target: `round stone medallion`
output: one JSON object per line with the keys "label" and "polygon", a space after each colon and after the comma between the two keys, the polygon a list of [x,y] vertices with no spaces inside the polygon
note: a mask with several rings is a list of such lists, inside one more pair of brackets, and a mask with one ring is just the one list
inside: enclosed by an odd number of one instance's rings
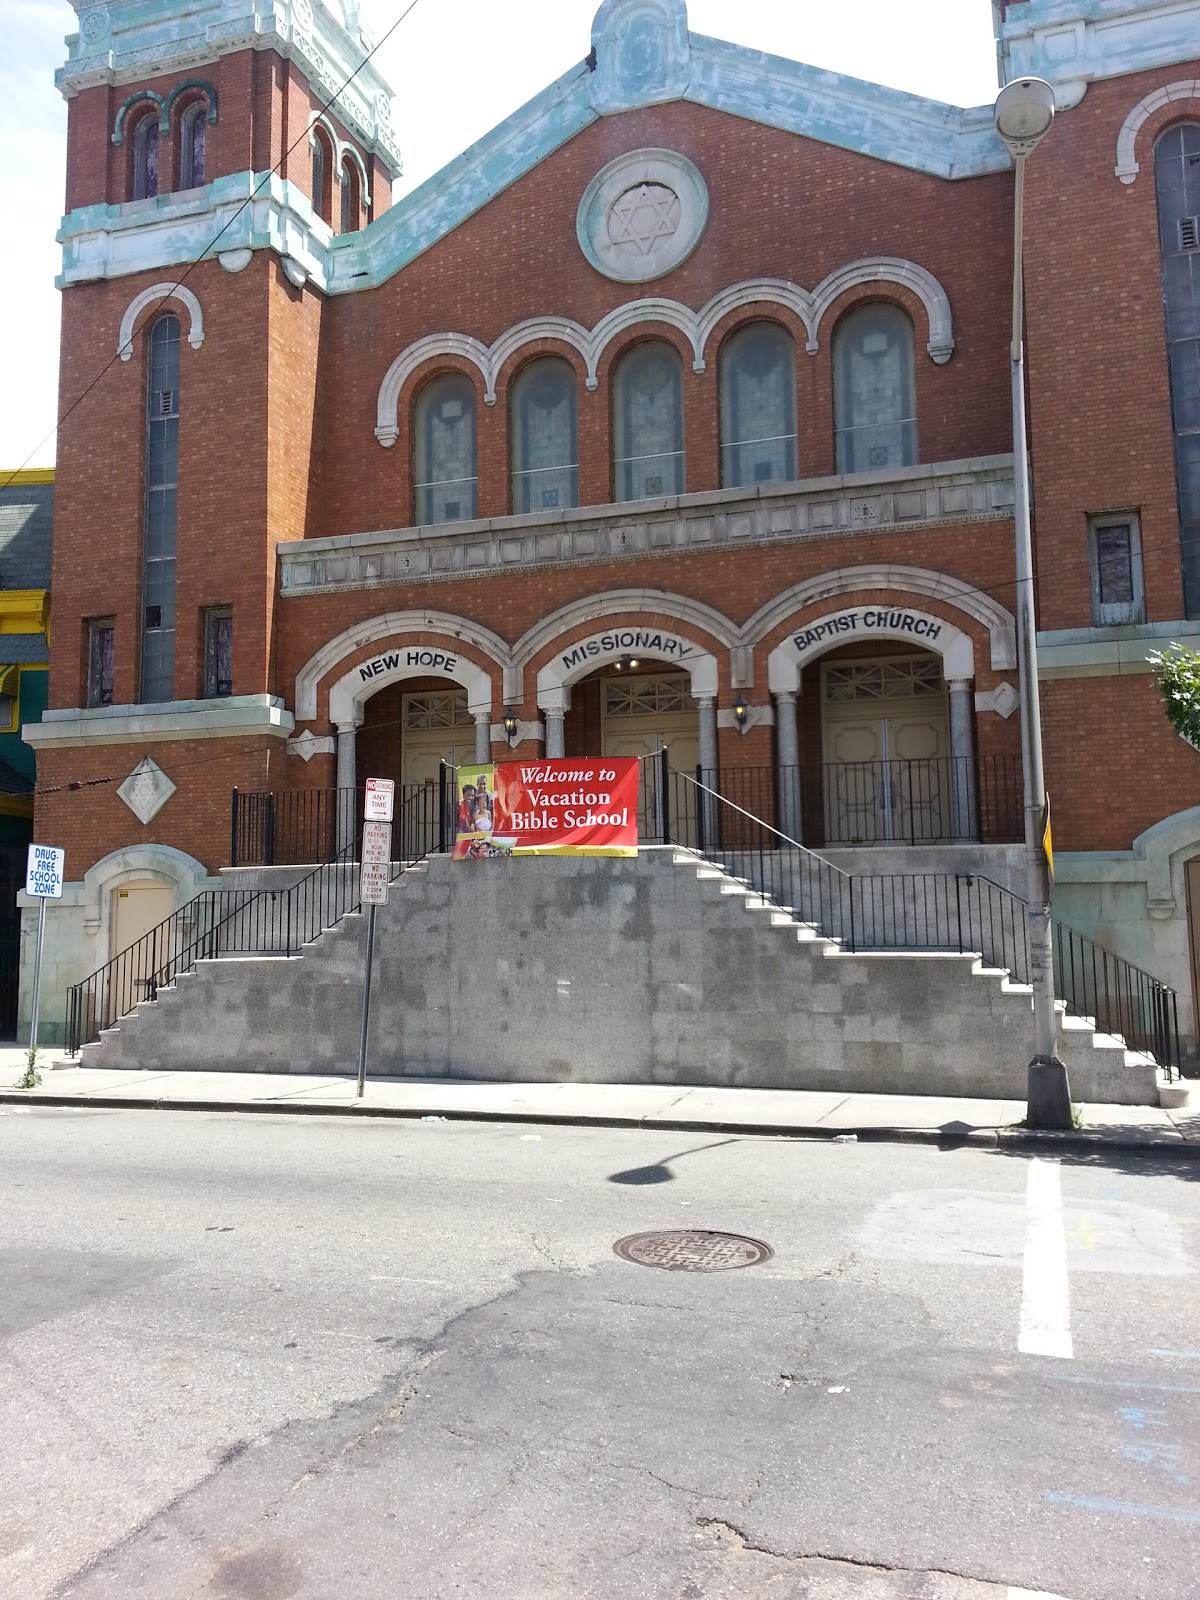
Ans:
{"label": "round stone medallion", "polygon": [[598,271],[614,281],[636,283],[662,277],[686,260],[698,245],[707,223],[709,207],[708,189],[698,169],[685,157],[669,150],[647,149],[626,154],[605,166],[586,188],[577,215],[577,234],[583,254]]}

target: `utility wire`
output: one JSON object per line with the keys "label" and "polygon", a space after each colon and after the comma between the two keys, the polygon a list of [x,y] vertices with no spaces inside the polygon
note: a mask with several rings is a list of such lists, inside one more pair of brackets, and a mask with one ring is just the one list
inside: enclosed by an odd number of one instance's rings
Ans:
{"label": "utility wire", "polygon": [[[171,298],[185,283],[197,266],[210,257],[217,243],[259,194],[294,150],[308,138],[311,131],[311,123],[281,155],[278,162],[264,174],[252,192],[238,207],[176,282],[165,299]],[[6,480],[0,484],[0,494],[9,487],[28,463],[57,432],[63,423],[102,380],[114,364],[130,349],[139,330],[135,329],[126,344],[121,346],[58,419],[53,427],[30,451],[20,466],[12,470]],[[317,116],[332,108],[343,92],[354,80],[420,1],[411,0],[409,4],[363,58],[354,70],[319,108]]]}

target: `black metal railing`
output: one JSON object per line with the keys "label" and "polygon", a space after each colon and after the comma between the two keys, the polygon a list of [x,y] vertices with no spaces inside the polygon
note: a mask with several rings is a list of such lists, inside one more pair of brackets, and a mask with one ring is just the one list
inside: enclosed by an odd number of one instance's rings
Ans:
{"label": "black metal railing", "polygon": [[[643,759],[643,789],[649,793],[642,836],[646,842],[686,844],[819,933],[840,942],[850,952],[901,950],[978,953],[987,965],[1006,971],[1015,983],[1030,983],[1027,908],[1021,897],[978,873],[848,873],[689,774],[671,771],[666,751]],[[1177,995],[1171,987],[1057,920],[1054,924],[1055,993],[1071,1014],[1091,1021],[1098,1031],[1121,1038],[1129,1050],[1149,1053],[1174,1077],[1181,1066]]]}
{"label": "black metal railing", "polygon": [[1023,835],[1022,775],[1019,757],[985,756],[807,764],[798,767],[760,766],[731,769],[714,776],[695,774],[729,801],[789,832],[800,832],[811,847],[1020,842]]}
{"label": "black metal railing", "polygon": [[[230,865],[234,867],[316,865],[336,860],[349,849],[357,850],[361,835],[365,787],[263,792],[232,790],[231,804]],[[397,860],[417,859],[444,846],[444,831],[452,822],[453,770],[446,767],[448,789],[441,782],[397,786],[394,799],[393,850]]]}
{"label": "black metal railing", "polygon": [[[284,889],[226,888],[204,891],[67,993],[66,1052],[72,1056],[118,1021],[204,960],[249,956],[296,956],[309,943],[360,908],[359,854],[362,805],[361,791],[341,791],[342,799],[357,804],[348,842],[295,883]],[[453,838],[454,770],[443,766],[438,783],[407,787],[397,793],[393,820],[392,879],[436,850],[446,850]],[[339,805],[327,810],[299,805],[286,815],[292,836],[314,842],[325,836],[317,830],[345,816]],[[269,797],[255,795],[241,817],[279,818],[281,812],[260,803]],[[307,836],[296,825],[298,818],[314,826]],[[240,808],[234,799],[235,838]],[[281,865],[277,859],[261,865]]]}

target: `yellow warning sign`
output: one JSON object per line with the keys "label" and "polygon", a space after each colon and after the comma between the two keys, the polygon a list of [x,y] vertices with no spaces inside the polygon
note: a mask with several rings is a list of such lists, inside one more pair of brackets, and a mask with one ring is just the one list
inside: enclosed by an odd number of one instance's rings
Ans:
{"label": "yellow warning sign", "polygon": [[1046,858],[1050,881],[1054,882],[1054,865],[1050,799],[1047,793],[1043,816],[1042,839],[1043,848]]}

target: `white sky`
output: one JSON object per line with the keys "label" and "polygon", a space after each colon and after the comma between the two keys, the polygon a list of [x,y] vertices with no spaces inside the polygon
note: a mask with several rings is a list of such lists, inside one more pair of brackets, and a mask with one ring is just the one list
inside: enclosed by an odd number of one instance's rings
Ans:
{"label": "white sky", "polygon": [[[55,439],[40,442],[56,425],[59,296],[53,285],[60,252],[53,241],[63,206],[66,106],[53,85],[53,72],[65,59],[64,36],[76,29],[77,19],[67,0],[4,0],[6,46],[0,59],[0,216],[4,217],[7,246],[0,254],[0,356],[6,380],[0,385],[0,468],[52,465]],[[408,192],[587,53],[597,0],[422,0],[375,58],[395,89],[394,122],[406,169],[395,196]],[[752,0],[689,0],[692,30],[960,105],[988,104],[997,92],[990,0]],[[370,0],[370,14],[376,37],[381,37],[406,0]],[[111,351],[95,351],[96,370]]]}

